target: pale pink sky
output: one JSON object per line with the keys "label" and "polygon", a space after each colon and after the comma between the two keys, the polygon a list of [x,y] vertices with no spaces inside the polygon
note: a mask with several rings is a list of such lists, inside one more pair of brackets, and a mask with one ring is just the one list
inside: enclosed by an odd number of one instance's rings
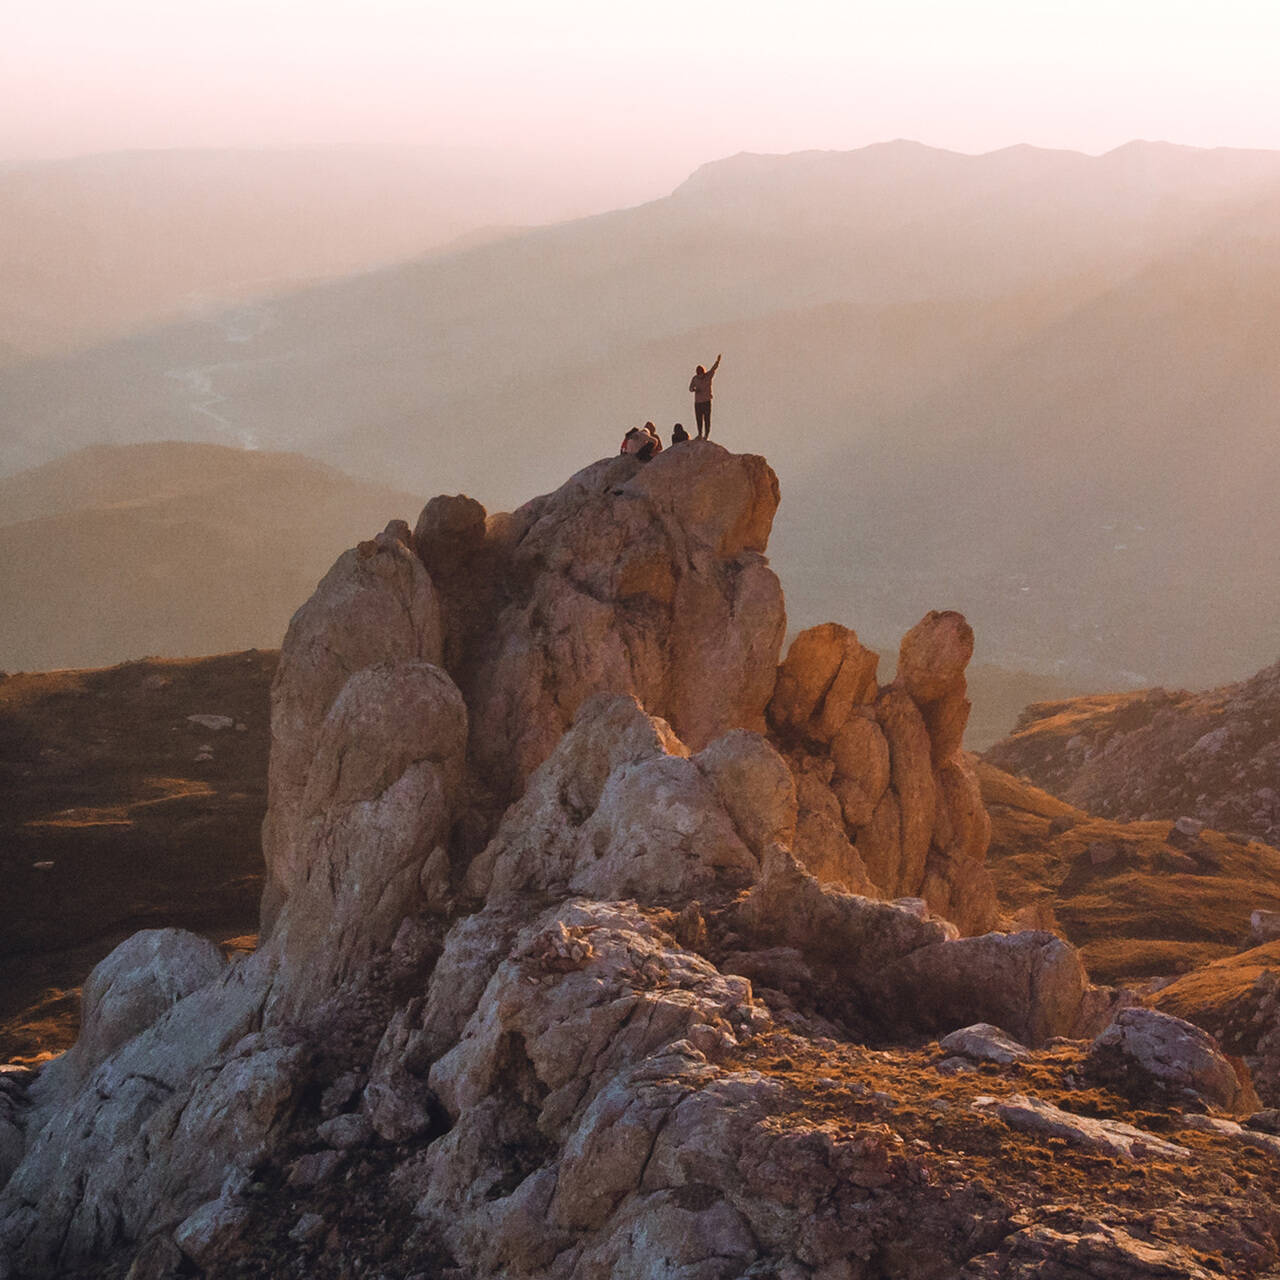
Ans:
{"label": "pale pink sky", "polygon": [[576,0],[448,0],[32,0],[24,14],[9,13],[0,42],[0,162],[125,148],[403,142],[522,150],[575,163],[617,165],[669,186],[698,163],[734,152],[856,147],[898,136],[973,153],[1019,142],[1100,152],[1134,138],[1280,149],[1280,1],[1206,0],[911,0],[846,3],[655,0],[628,7]]}

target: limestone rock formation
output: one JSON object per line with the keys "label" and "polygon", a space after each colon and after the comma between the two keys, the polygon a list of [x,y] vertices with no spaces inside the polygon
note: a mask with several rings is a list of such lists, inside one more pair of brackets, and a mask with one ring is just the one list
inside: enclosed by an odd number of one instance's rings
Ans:
{"label": "limestone rock formation", "polygon": [[797,853],[814,874],[856,891],[887,897],[919,896],[967,933],[979,933],[995,925],[995,894],[983,865],[991,828],[974,773],[960,748],[968,712],[964,671],[973,649],[973,633],[960,614],[931,612],[903,638],[896,679],[884,689],[876,685],[876,656],[863,648],[852,631],[829,623],[798,634],[781,667],[769,711],[770,722],[796,773],[801,835]]}
{"label": "limestone rock formation", "polygon": [[1005,1064],[1026,1058],[1029,1054],[1027,1048],[999,1028],[987,1023],[978,1023],[957,1030],[941,1038],[939,1044],[941,1050],[977,1061],[988,1061]]}
{"label": "limestone rock formation", "polygon": [[[1148,1166],[1153,1197],[1212,1187],[1213,1212],[1183,1194],[1176,1214],[1156,1223],[1097,1188],[1097,1153],[1183,1159],[1183,1143],[1063,1109],[1088,1066],[1084,1042],[1110,1019],[1114,994],[1091,987],[1074,949],[1047,932],[966,936],[990,921],[983,809],[959,746],[970,635],[956,614],[930,614],[904,641],[898,679],[883,690],[854,633],[832,625],[802,634],[778,672],[783,600],[763,553],[778,494],[767,464],[696,441],[650,462],[608,458],[510,516],[489,517],[466,497],[429,503],[412,540],[402,525],[343,557],[293,623],[275,686],[265,934],[257,951],[228,965],[184,935],[130,939],[95,972],[78,1048],[30,1082],[0,1074],[0,1278],[105,1275],[462,1276],[573,1280],[659,1275],[698,1280],[1026,1275],[1024,1260],[1124,1259],[1139,1231],[1152,1258],[1202,1236],[1252,1278],[1280,1263],[1280,1223],[1266,1207],[1273,1180],[1231,1183],[1238,1135],[1199,1128],[1205,1171]],[[986,1055],[980,1081],[939,1070],[933,1038],[982,1022],[1021,1042]],[[1102,1225],[1063,1227],[1058,1201],[1087,1197]],[[991,1093],[1012,1072],[1035,1072],[1037,1099]],[[180,972],[169,986],[152,958],[164,954]],[[1020,1161],[1002,1158],[1015,1131]]]}
{"label": "limestone rock formation", "polygon": [[554,493],[534,500],[508,516],[489,518],[480,547],[474,510],[467,508],[470,524],[451,507],[438,507],[418,523],[417,547],[428,565],[447,558],[450,546],[462,535],[472,557],[485,563],[492,583],[482,595],[465,583],[445,583],[445,612],[476,647],[451,670],[463,689],[472,718],[472,751],[481,771],[508,800],[518,795],[531,772],[549,755],[580,705],[595,692],[630,692],[696,751],[730,727],[762,730],[785,625],[781,588],[763,556],[778,498],[777,479],[762,458],[734,454],[707,442],[692,449],[667,451],[646,464],[629,457],[606,459],[582,470]]}
{"label": "limestone rock formation", "polygon": [[1132,1161],[1155,1158],[1188,1159],[1192,1155],[1189,1149],[1123,1122],[1102,1120],[1074,1114],[1026,1095],[1014,1094],[1004,1100],[986,1096],[974,1102],[975,1109],[995,1115],[1012,1128],[1050,1135],[1086,1149]]}
{"label": "limestone rock formation", "polygon": [[270,803],[263,831],[263,849],[269,880],[263,903],[264,929],[271,927],[301,857],[299,815],[318,738],[329,709],[352,673],[381,661],[416,660],[438,663],[443,656],[443,633],[439,599],[428,574],[411,548],[408,527],[393,521],[384,532],[342,555],[310,598],[296,613],[285,637],[271,696],[272,745],[269,770]]}
{"label": "limestone rock formation", "polygon": [[83,987],[80,1034],[74,1046],[42,1072],[35,1090],[36,1099],[48,1101],[74,1093],[104,1060],[151,1025],[177,1001],[219,978],[228,965],[217,946],[200,936],[178,929],[141,930],[119,945],[90,974]]}
{"label": "limestone rock formation", "polygon": [[1246,1093],[1233,1068],[1210,1035],[1193,1024],[1153,1009],[1132,1008],[1121,1011],[1110,1025],[1095,1039],[1090,1054],[1090,1067],[1095,1076],[1119,1076],[1125,1087],[1140,1090],[1153,1084],[1171,1091],[1198,1095],[1210,1103],[1232,1111]]}
{"label": "limestone rock formation", "polygon": [[446,848],[459,810],[467,737],[467,713],[457,688],[444,671],[425,662],[383,662],[354,673],[335,699],[315,739],[314,756],[296,818],[300,851],[272,941],[291,980],[272,998],[271,1006],[300,1010],[353,977],[360,967],[389,952],[402,922],[430,904],[421,876],[435,850]]}

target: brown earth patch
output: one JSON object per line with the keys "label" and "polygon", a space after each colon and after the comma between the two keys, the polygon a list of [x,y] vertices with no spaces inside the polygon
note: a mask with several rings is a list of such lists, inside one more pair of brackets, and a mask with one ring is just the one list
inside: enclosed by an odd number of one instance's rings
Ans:
{"label": "brown earth patch", "polygon": [[[137,928],[186,927],[220,941],[256,930],[262,868],[259,831],[266,800],[266,761],[269,744],[268,691],[276,660],[275,652],[250,651],[190,660],[147,659],[106,669],[13,675],[0,680],[0,870],[6,889],[0,920],[0,1060],[58,1052],[74,1040],[79,987],[94,964]],[[190,715],[226,716],[231,726],[214,730],[187,720]]]}

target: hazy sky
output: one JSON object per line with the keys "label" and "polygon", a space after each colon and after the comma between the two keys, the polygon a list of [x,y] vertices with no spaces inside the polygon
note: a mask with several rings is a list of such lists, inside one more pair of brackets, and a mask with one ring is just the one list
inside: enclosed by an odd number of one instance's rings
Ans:
{"label": "hazy sky", "polygon": [[1275,0],[905,0],[850,3],[654,0],[628,6],[578,0],[29,0],[20,16],[11,7],[0,43],[0,161],[136,147],[402,142],[509,148],[633,168],[658,182],[675,181],[697,163],[741,150],[846,149],[899,136],[973,153],[1019,142],[1099,152],[1136,137],[1203,145],[1280,147],[1280,4]]}

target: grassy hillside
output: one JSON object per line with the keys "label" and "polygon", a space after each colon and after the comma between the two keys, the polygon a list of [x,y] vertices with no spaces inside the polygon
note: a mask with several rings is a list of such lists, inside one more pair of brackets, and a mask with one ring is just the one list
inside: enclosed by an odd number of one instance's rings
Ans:
{"label": "grassy hillside", "polygon": [[1280,910],[1280,850],[1246,838],[1207,830],[1191,850],[1169,842],[1170,822],[1117,822],[1092,816],[984,762],[979,762],[979,777],[994,826],[988,861],[1003,908],[1025,927],[1055,927],[1080,949],[1095,982],[1131,982],[1186,973],[1248,947],[1251,911],[1258,908]]}

